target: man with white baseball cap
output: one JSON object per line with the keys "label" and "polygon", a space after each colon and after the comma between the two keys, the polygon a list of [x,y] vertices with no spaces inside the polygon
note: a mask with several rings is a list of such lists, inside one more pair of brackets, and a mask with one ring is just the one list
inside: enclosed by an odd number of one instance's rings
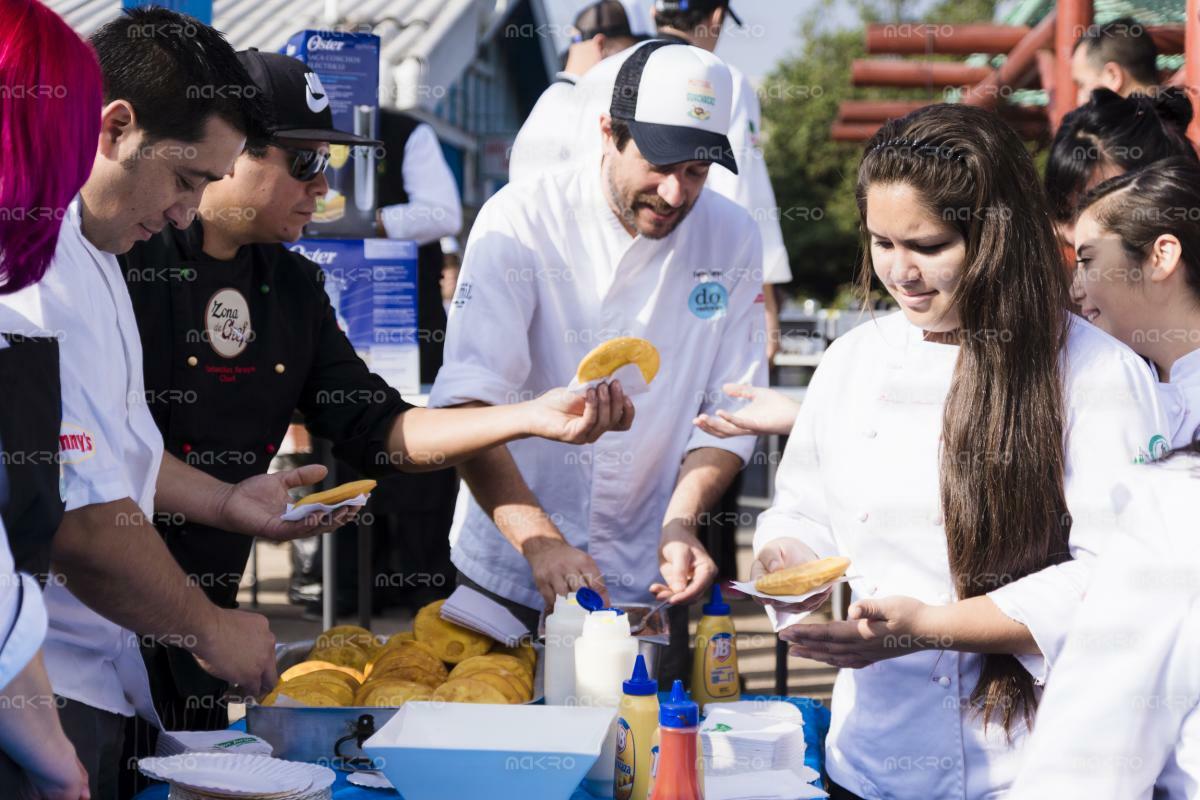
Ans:
{"label": "man with white baseball cap", "polygon": [[471,233],[449,322],[445,362],[430,398],[433,406],[499,404],[563,383],[593,346],[616,336],[641,336],[656,345],[662,365],[648,392],[636,397],[637,415],[629,432],[611,433],[582,452],[547,442],[520,441],[490,451],[459,467],[470,493],[450,538],[459,580],[497,597],[531,628],[556,597],[588,584],[620,603],[651,601],[652,596],[684,604],[700,596],[715,577],[715,565],[696,536],[697,525],[752,453],[754,437],[719,439],[692,426],[693,417],[731,404],[720,388],[730,382],[764,384],[766,374],[760,277],[761,247],[756,225],[745,210],[713,192],[702,192],[711,163],[737,170],[727,136],[733,88],[728,68],[714,55],[696,47],[653,41],[634,49],[617,74],[609,112],[596,121],[604,150],[588,162],[507,185],[482,207]]}

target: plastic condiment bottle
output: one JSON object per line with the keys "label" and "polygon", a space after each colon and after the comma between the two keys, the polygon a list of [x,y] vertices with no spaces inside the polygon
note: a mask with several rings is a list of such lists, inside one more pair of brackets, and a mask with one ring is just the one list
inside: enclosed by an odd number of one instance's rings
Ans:
{"label": "plastic condiment bottle", "polygon": [[[628,618],[623,611],[609,608],[593,611],[586,617],[582,635],[575,641],[576,692],[580,706],[607,706],[615,710],[621,702],[623,682],[632,672],[638,652],[638,641],[631,635]],[[611,797],[613,792],[615,755],[616,723],[615,717],[603,744],[600,756],[585,778],[584,787],[594,795],[600,797]]]}
{"label": "plastic condiment bottle", "polygon": [[584,622],[589,612],[578,603],[575,592],[564,596],[558,596],[552,612],[545,618],[544,689],[546,705],[566,705],[575,703],[575,643],[582,633]]}
{"label": "plastic condiment bottle", "polygon": [[654,780],[650,800],[703,800],[702,781],[699,771],[698,743],[699,706],[688,698],[681,681],[675,680],[669,699],[660,704],[659,723],[660,746],[654,772]]}
{"label": "plastic condiment bottle", "polygon": [[703,606],[703,615],[699,623],[694,642],[693,665],[691,684],[692,696],[703,710],[709,703],[740,700],[740,685],[735,638],[735,630],[730,614],[730,606],[723,601],[719,585],[713,584],[710,602]]}
{"label": "plastic condiment bottle", "polygon": [[651,752],[658,724],[659,706],[657,695],[658,682],[648,677],[644,657],[638,654],[631,678],[623,682],[623,694],[618,710],[615,754],[614,797],[618,800],[647,800],[652,769]]}

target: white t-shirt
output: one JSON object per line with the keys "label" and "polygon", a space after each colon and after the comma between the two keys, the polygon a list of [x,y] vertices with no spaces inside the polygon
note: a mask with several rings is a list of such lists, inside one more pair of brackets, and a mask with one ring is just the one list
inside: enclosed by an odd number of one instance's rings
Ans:
{"label": "white t-shirt", "polygon": [[[42,281],[11,295],[0,296],[0,330],[58,338],[63,406],[59,453],[62,461],[62,491],[67,511],[131,497],[149,521],[152,516],[157,477],[163,454],[163,441],[146,403],[140,340],[131,301],[116,257],[95,248],[83,235],[80,225],[80,202],[78,198],[70,205],[51,264]],[[59,576],[52,574],[44,596],[50,622],[44,650],[47,669],[55,693],[100,709],[127,716],[135,713],[157,723],[137,636],[91,610],[71,593]]]}
{"label": "white t-shirt", "polygon": [[[658,240],[630,236],[606,203],[598,160],[584,168],[561,170],[506,186],[484,204],[472,229],[449,319],[445,360],[431,394],[430,406],[449,406],[475,400],[495,405],[529,399],[570,382],[581,359],[600,342],[618,336],[646,337],[660,351],[661,367],[648,392],[635,398],[636,415],[632,431],[607,433],[592,445],[580,447],[528,438],[508,445],[524,479],[569,543],[588,550],[605,576],[613,601],[647,601],[649,584],[660,580],[657,551],[665,511],[686,452],[703,447],[722,448],[749,459],[755,437],[714,438],[690,424],[695,415],[734,405],[720,388],[729,381],[766,385],[759,235],[747,213],[716,193],[702,192],[688,215],[668,237]],[[452,530],[452,560],[462,572],[492,592],[536,609],[542,605],[526,560],[508,543],[468,492],[466,512]]]}
{"label": "white t-shirt", "polygon": [[[774,504],[759,517],[754,543],[756,553],[775,538],[796,537],[822,557],[841,555],[851,560],[853,598],[907,596],[937,606],[957,600],[948,560],[939,485],[942,418],[960,348],[924,341],[922,332],[899,312],[863,323],[833,343],[814,374],[780,465]],[[834,781],[863,798],[992,798],[1015,778],[1025,733],[1019,722],[1010,746],[1000,724],[984,728],[969,699],[978,679],[982,655],[949,650],[924,650],[859,669],[840,669],[832,698],[832,725],[826,748],[828,772]],[[1074,316],[1065,353],[1065,493],[1073,524],[1069,546],[1073,559],[1019,579],[987,594],[1005,614],[1028,627],[1044,656],[1018,657],[1038,683],[1046,679],[1087,583],[1092,559],[1102,549],[1114,525],[1112,490],[1126,466],[1160,448],[1166,423],[1147,364],[1118,341]]]}

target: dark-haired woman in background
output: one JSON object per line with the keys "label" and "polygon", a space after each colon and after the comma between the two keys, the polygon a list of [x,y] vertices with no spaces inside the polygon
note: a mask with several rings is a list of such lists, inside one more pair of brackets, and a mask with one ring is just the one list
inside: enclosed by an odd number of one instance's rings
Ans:
{"label": "dark-haired woman in background", "polygon": [[1059,236],[1068,247],[1072,244],[1072,229],[1078,200],[1087,190],[1107,179],[1172,156],[1181,156],[1196,160],[1196,152],[1186,136],[1186,130],[1192,119],[1193,111],[1189,98],[1182,89],[1168,88],[1153,96],[1134,94],[1124,98],[1106,88],[1093,90],[1090,101],[1066,114],[1053,140],[1045,170],[1045,187]]}
{"label": "dark-haired woman in background", "polygon": [[1200,600],[1200,538],[1196,534],[1195,506],[1200,490],[1200,453],[1195,445],[1200,429],[1200,168],[1192,159],[1173,158],[1101,183],[1082,199],[1075,229],[1086,315],[1098,326],[1129,344],[1158,368],[1166,411],[1175,412],[1174,445],[1193,451],[1128,475],[1129,504],[1120,514],[1120,531],[1106,548],[1055,671],[1020,780],[1011,798],[1162,798],[1172,800],[1195,797],[1200,786],[1200,618],[1194,612]]}
{"label": "dark-haired woman in background", "polygon": [[1172,445],[1178,448],[1190,444],[1200,430],[1200,163],[1177,156],[1103,182],[1082,198],[1075,234],[1084,317],[1149,360],[1157,371],[1163,405],[1173,420]]}
{"label": "dark-haired woman in background", "polygon": [[832,797],[995,798],[1013,781],[1041,688],[1088,580],[1091,561],[1110,534],[1112,487],[1124,465],[1142,456],[1166,428],[1149,370],[1134,352],[1066,311],[1068,286],[1034,165],[1018,136],[991,112],[941,104],[886,124],[868,145],[858,173],[857,196],[864,242],[863,289],[876,276],[903,310],[860,326],[832,344],[813,377],[780,467],[775,503],[757,522],[753,576],[836,554],[851,558],[853,601],[847,622],[791,624],[811,603],[770,609],[793,654],[838,666],[826,752]]}

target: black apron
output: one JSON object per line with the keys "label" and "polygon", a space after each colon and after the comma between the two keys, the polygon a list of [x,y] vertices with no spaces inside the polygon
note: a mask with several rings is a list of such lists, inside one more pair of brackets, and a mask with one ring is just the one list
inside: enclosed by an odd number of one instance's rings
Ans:
{"label": "black apron", "polygon": [[0,510],[17,570],[34,575],[44,586],[49,569],[52,539],[62,520],[64,505],[60,492],[59,437],[61,426],[61,401],[58,342],[51,338],[30,338],[15,334],[3,334],[10,346],[0,350],[0,448],[6,473],[7,493],[0,504]]}

